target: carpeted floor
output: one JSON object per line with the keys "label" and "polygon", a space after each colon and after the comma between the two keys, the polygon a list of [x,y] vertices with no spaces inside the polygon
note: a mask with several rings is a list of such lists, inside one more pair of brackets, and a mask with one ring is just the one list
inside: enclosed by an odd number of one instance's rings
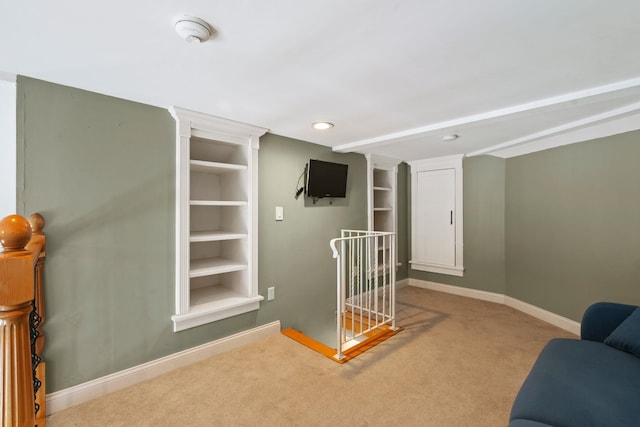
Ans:
{"label": "carpeted floor", "polygon": [[270,337],[250,345],[206,360],[52,415],[47,420],[47,427],[72,426],[434,426],[443,427],[456,426],[506,426],[514,397],[543,345],[553,337],[578,337],[505,306],[413,287],[398,289],[398,322],[405,330],[348,363],[340,365],[282,335]]}

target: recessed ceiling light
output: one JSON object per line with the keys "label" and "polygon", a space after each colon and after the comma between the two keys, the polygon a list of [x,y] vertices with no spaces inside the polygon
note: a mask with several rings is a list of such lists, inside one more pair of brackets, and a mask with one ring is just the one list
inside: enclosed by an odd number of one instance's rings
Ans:
{"label": "recessed ceiling light", "polygon": [[334,127],[334,124],[333,124],[329,122],[325,122],[321,121],[323,122],[314,122],[312,125],[313,128],[319,130],[325,130]]}
{"label": "recessed ceiling light", "polygon": [[459,138],[459,135],[457,134],[450,134],[442,137],[442,140],[445,141],[453,141]]}

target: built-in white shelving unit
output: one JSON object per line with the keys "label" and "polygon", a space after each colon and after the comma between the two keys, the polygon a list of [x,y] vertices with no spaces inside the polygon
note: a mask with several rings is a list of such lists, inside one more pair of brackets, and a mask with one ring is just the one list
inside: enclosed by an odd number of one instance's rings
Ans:
{"label": "built-in white shelving unit", "polygon": [[266,129],[173,107],[169,110],[177,122],[176,161],[177,166],[176,205],[176,314],[172,316],[175,332],[258,309],[262,296],[258,295],[257,272],[257,168],[259,137],[265,133]]}
{"label": "built-in white shelving unit", "polygon": [[368,228],[372,231],[379,231],[396,232],[396,215],[397,201],[396,197],[397,175],[397,166],[401,161],[389,158],[371,154],[366,154],[368,177],[367,181],[368,187]]}
{"label": "built-in white shelving unit", "polygon": [[[368,197],[368,229],[372,231],[397,232],[397,167],[400,161],[395,159],[372,154],[366,154],[368,177],[367,175]],[[382,252],[383,248],[381,246],[378,250]]]}

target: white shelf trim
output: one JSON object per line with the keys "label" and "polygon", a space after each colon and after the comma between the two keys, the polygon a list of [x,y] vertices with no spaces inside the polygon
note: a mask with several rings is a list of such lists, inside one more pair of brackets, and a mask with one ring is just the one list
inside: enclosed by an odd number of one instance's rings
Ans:
{"label": "white shelf trim", "polygon": [[247,165],[232,164],[228,163],[214,162],[198,160],[190,160],[191,170],[194,171],[212,173],[222,173],[245,170],[247,169]]}
{"label": "white shelf trim", "polygon": [[248,265],[221,258],[205,258],[201,259],[191,260],[190,265],[189,278],[201,277],[237,271],[246,270]]}
{"label": "white shelf trim", "polygon": [[254,302],[263,298],[259,295],[253,297],[249,297],[236,291],[221,285],[212,285],[191,290],[191,308],[190,312],[195,313],[203,311],[218,311],[243,305],[247,303],[247,298]]}
{"label": "white shelf trim", "polygon": [[260,308],[260,303],[264,298],[259,295],[255,297],[247,297],[242,299],[242,301],[235,301],[225,305],[229,302],[224,300],[215,301],[219,305],[216,309],[206,305],[202,310],[191,309],[188,313],[182,314],[178,314],[171,317],[174,324],[174,332],[177,332],[230,317],[257,310]]}
{"label": "white shelf trim", "polygon": [[236,233],[221,231],[192,231],[190,235],[190,242],[208,242],[212,241],[233,240],[247,238],[248,235],[245,233]]}
{"label": "white shelf trim", "polygon": [[189,205],[196,206],[247,206],[249,202],[243,201],[232,201],[210,200],[191,200]]}

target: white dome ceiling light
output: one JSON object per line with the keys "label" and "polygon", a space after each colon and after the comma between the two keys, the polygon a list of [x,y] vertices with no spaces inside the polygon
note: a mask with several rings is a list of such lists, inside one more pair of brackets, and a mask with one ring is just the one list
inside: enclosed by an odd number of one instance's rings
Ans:
{"label": "white dome ceiling light", "polygon": [[203,19],[184,15],[175,20],[175,28],[178,35],[190,43],[199,43],[207,41],[211,37],[212,31],[210,26]]}

